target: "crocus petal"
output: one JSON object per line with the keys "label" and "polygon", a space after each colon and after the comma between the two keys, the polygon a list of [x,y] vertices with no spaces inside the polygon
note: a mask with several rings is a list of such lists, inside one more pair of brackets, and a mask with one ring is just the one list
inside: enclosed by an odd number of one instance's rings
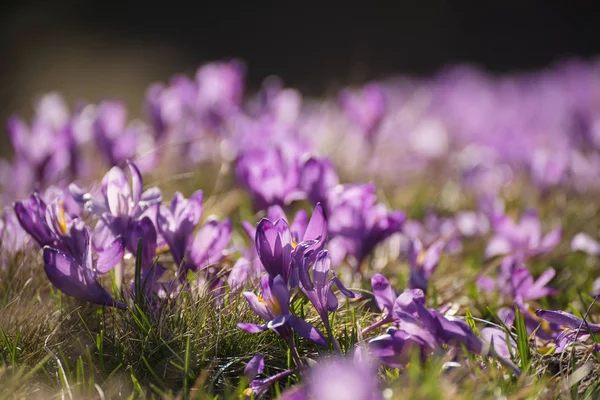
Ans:
{"label": "crocus petal", "polygon": [[226,247],[231,237],[231,221],[228,219],[222,223],[214,219],[206,222],[199,230],[195,237],[190,250],[190,257],[197,269],[204,269],[221,261],[223,257],[223,251]]}
{"label": "crocus petal", "polygon": [[266,218],[271,221],[276,221],[280,219],[288,220],[285,213],[281,206],[277,205],[273,205],[268,208]]}
{"label": "crocus petal", "polygon": [[274,330],[283,326],[286,325],[290,316],[288,315],[279,315],[267,323],[267,328]]}
{"label": "crocus petal", "polygon": [[286,220],[280,219],[274,225],[269,219],[263,218],[259,223],[256,230],[256,236],[255,240],[257,252],[262,263],[268,273],[273,277],[281,274],[286,280],[289,276],[292,249],[291,242],[291,235]]}
{"label": "crocus petal", "polygon": [[263,325],[259,325],[252,323],[246,323],[242,322],[237,324],[237,327],[249,333],[257,333],[262,332],[268,329],[263,323]]}
{"label": "crocus petal", "polygon": [[380,274],[375,274],[371,279],[371,283],[376,302],[380,310],[386,314],[388,314],[392,311],[396,297],[393,289],[386,278]]}
{"label": "crocus petal", "polygon": [[128,160],[127,163],[131,174],[132,180],[132,196],[134,204],[136,205],[140,202],[143,189],[143,181],[141,173],[136,165],[132,162]]}
{"label": "crocus petal", "polygon": [[125,246],[125,241],[122,237],[118,237],[105,249],[99,255],[96,265],[96,272],[101,275],[111,270],[116,264],[122,260],[124,254]]}
{"label": "crocus petal", "polygon": [[323,208],[319,202],[315,207],[313,213],[304,233],[303,240],[318,240],[322,242],[326,241],[327,235],[327,226],[323,212]]}
{"label": "crocus petal", "polygon": [[60,290],[68,295],[96,304],[125,308],[125,305],[114,300],[108,293],[95,279],[92,272],[81,267],[70,255],[49,247],[45,247],[43,251],[44,265],[44,269],[51,283]]}
{"label": "crocus petal", "polygon": [[562,237],[562,228],[556,228],[548,233],[542,238],[540,246],[540,250],[545,253],[550,251],[559,244]]}
{"label": "crocus petal", "polygon": [[285,315],[289,313],[289,307],[290,293],[288,288],[282,276],[277,276],[273,281],[271,288],[271,294],[276,300],[279,305],[280,313]]}
{"label": "crocus petal", "polygon": [[584,233],[577,233],[573,238],[571,244],[571,250],[576,251],[581,251],[588,254],[593,255],[600,255],[600,243],[588,235]]}
{"label": "crocus petal", "polygon": [[308,224],[308,213],[304,210],[299,210],[294,219],[290,227],[291,232],[296,235],[296,240],[301,242],[305,235]]}
{"label": "crocus petal", "polygon": [[103,188],[107,201],[108,207],[112,215],[118,216],[119,215],[125,215],[129,213],[130,189],[126,177],[122,170],[117,167],[113,167],[105,176],[103,179]]}
{"label": "crocus petal", "polygon": [[512,246],[510,242],[506,238],[502,236],[495,236],[490,239],[485,250],[485,258],[491,258],[496,256],[508,254],[512,251]]}
{"label": "crocus petal", "polygon": [[600,324],[593,324],[588,322],[586,326],[582,319],[575,316],[569,313],[563,311],[559,311],[543,310],[540,309],[535,312],[538,317],[555,324],[572,328],[578,328],[581,326],[582,331],[587,331],[587,326],[595,333],[600,332]]}
{"label": "crocus petal", "polygon": [[325,338],[322,333],[318,330],[312,325],[298,317],[291,314],[288,318],[288,322],[292,327],[296,333],[297,333],[302,337],[310,341],[319,345],[325,346],[327,343]]}
{"label": "crocus petal", "polygon": [[330,312],[334,312],[338,309],[339,303],[337,298],[333,291],[329,290],[326,293],[327,299],[326,297],[327,310]]}
{"label": "crocus petal", "polygon": [[346,297],[351,298],[355,298],[357,295],[353,292],[345,287],[345,286],[337,276],[333,272],[333,276],[332,280],[335,285]]}
{"label": "crocus petal", "polygon": [[244,370],[244,374],[249,381],[251,381],[263,372],[264,368],[264,357],[260,354],[256,354],[247,364]]}
{"label": "crocus petal", "polygon": [[273,314],[267,306],[265,302],[260,300],[257,295],[251,292],[244,292],[243,294],[253,311],[267,322],[273,318]]}
{"label": "crocus petal", "polygon": [[501,357],[506,359],[510,359],[511,355],[511,348],[513,354],[517,346],[515,342],[509,334],[508,335],[509,340],[510,344],[510,350],[506,340],[507,335],[505,331],[497,328],[486,327],[481,330],[481,337],[494,348],[495,352]]}

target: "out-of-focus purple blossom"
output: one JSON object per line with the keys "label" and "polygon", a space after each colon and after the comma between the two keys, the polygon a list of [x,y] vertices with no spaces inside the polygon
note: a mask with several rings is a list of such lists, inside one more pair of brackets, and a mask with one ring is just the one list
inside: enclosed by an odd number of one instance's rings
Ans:
{"label": "out-of-focus purple blossom", "polygon": [[443,249],[445,245],[444,240],[439,240],[433,243],[428,249],[424,250],[423,245],[420,240],[414,239],[411,243],[408,254],[410,265],[410,270],[409,289],[420,289],[426,292],[428,287],[428,282],[435,269],[436,269]]}
{"label": "out-of-focus purple blossom", "polygon": [[505,359],[511,359],[511,354],[514,354],[517,347],[516,343],[510,334],[508,334],[508,343],[507,340],[507,335],[505,331],[501,329],[489,327],[481,329],[481,335],[482,339],[486,342],[493,348],[497,355]]}
{"label": "out-of-focus purple blossom", "polygon": [[577,341],[586,341],[591,335],[600,333],[600,324],[593,324],[564,311],[541,310],[541,309],[535,312],[538,317],[555,325],[560,326],[562,330],[556,337],[556,353],[561,353],[571,344]]}
{"label": "out-of-focus purple blossom", "polygon": [[64,182],[81,172],[81,160],[79,159],[77,145],[73,135],[71,123],[72,117],[62,97],[54,92],[42,97],[37,104],[35,114],[30,126],[19,117],[11,117],[8,122],[8,135],[15,152],[13,163],[4,162],[0,166],[0,176],[4,193],[8,201],[23,197],[32,190],[41,189],[60,182]]}
{"label": "out-of-focus purple blossom", "polygon": [[272,205],[285,205],[305,197],[304,193],[299,188],[300,168],[299,157],[288,157],[281,148],[248,150],[239,156],[236,162],[236,176],[239,182],[251,195],[254,205],[257,210],[265,209]]}
{"label": "out-of-focus purple blossom", "polygon": [[479,287],[486,292],[490,292],[498,289],[502,295],[512,300],[516,299],[523,300],[535,300],[556,293],[556,290],[546,286],[555,275],[555,270],[550,268],[543,272],[535,282],[527,267],[519,260],[511,257],[507,257],[502,261],[498,275],[496,280],[490,277],[483,276],[479,278],[477,282]]}
{"label": "out-of-focus purple blossom", "polygon": [[262,398],[273,384],[278,380],[290,375],[294,372],[288,369],[267,378],[258,379],[258,376],[262,374],[264,370],[264,359],[261,354],[257,354],[249,361],[244,370],[244,374],[249,382],[249,387],[244,392],[246,399],[250,399],[253,394],[255,398]]}
{"label": "out-of-focus purple blossom", "polygon": [[[141,122],[137,122],[127,123],[127,110],[123,103],[115,101],[104,101],[97,106],[96,115],[93,125],[93,130],[96,145],[110,166],[115,166],[120,164],[126,160],[135,158],[141,143],[144,139],[145,129]],[[146,161],[148,157],[144,157],[142,162]]]}
{"label": "out-of-focus purple blossom", "polygon": [[282,394],[281,399],[290,400],[326,400],[330,399],[347,400],[384,400],[379,385],[376,365],[369,361],[358,361],[350,358],[323,360],[311,368],[308,373],[305,384],[291,388]]}
{"label": "out-of-focus purple blossom", "polygon": [[312,157],[304,162],[301,167],[300,178],[300,188],[306,193],[307,197],[313,205],[321,203],[326,211],[328,208],[328,192],[333,188],[338,185],[339,181],[338,177],[333,166],[327,158],[319,159]]}
{"label": "out-of-focus purple blossom", "polygon": [[590,255],[600,255],[600,243],[592,238],[592,237],[584,233],[577,233],[573,238],[571,242],[571,250],[576,251],[581,251]]}
{"label": "out-of-focus purple blossom", "polygon": [[406,219],[405,214],[401,211],[388,212],[384,205],[376,202],[375,189],[373,185],[345,185],[336,187],[331,193],[328,203],[329,207],[327,224],[330,237],[329,248],[336,265],[342,260],[345,255],[352,255],[356,260],[356,268],[358,269],[364,260],[378,244],[385,240],[395,233],[400,232]]}
{"label": "out-of-focus purple blossom", "polygon": [[94,263],[89,228],[79,219],[70,227],[70,236],[74,244],[68,252],[60,250],[47,246],[43,248],[44,269],[51,283],[61,291],[71,296],[93,303],[124,308],[124,304],[116,301],[97,281],[97,277],[109,271],[121,260],[124,250],[123,240],[117,240],[104,250]]}
{"label": "out-of-focus purple blossom", "polygon": [[517,224],[505,214],[493,216],[492,225],[495,234],[489,241],[485,251],[485,256],[488,258],[501,255],[510,255],[524,260],[530,257],[546,254],[551,251],[560,241],[562,234],[562,228],[556,228],[545,235],[542,235],[542,227],[537,212],[531,210],[524,214]]}
{"label": "out-of-focus purple blossom", "polygon": [[197,271],[205,269],[220,262],[224,256],[224,250],[228,245],[233,231],[230,219],[220,222],[214,218],[209,219],[198,231],[194,238],[193,233],[200,220],[203,209],[203,191],[197,191],[187,200],[178,192],[174,195],[169,208],[161,205],[158,209],[157,220],[157,229],[164,239],[173,257],[174,262],[178,269],[178,276],[181,281],[185,281],[188,271]]}
{"label": "out-of-focus purple blossom", "polygon": [[326,345],[326,340],[322,333],[317,330],[314,326],[296,316],[291,314],[289,308],[290,295],[289,290],[285,281],[280,275],[273,279],[268,275],[264,275],[261,281],[262,294],[259,296],[251,292],[244,292],[244,296],[254,312],[267,322],[263,324],[246,323],[244,322],[238,323],[238,327],[243,330],[250,333],[257,333],[269,329],[273,330],[287,341],[291,338],[292,330],[299,334],[302,337],[314,343],[321,345]]}
{"label": "out-of-focus purple blossom", "polygon": [[386,99],[382,89],[378,84],[373,83],[366,85],[359,93],[354,93],[349,90],[343,90],[339,96],[339,101],[348,117],[356,124],[365,136],[368,141],[372,142],[386,113]]}

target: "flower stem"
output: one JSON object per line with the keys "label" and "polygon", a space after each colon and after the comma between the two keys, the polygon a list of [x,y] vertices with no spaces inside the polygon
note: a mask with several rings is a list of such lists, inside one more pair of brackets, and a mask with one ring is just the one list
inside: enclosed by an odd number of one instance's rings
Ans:
{"label": "flower stem", "polygon": [[363,336],[372,331],[390,322],[391,320],[387,317],[380,320],[367,327],[361,331],[361,335]]}
{"label": "flower stem", "polygon": [[339,343],[333,334],[332,329],[327,316],[326,315],[323,319],[324,324],[328,334],[330,342],[331,342],[335,350],[341,358],[342,356],[343,358],[343,353],[341,347]]}

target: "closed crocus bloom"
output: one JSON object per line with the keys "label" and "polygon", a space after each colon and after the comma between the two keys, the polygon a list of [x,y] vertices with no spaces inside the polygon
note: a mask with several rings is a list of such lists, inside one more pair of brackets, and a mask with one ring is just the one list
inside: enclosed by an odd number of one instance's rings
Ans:
{"label": "closed crocus bloom", "polygon": [[[346,296],[350,298],[357,297],[354,293],[346,288],[331,269],[331,260],[327,251],[324,250],[319,252],[311,269],[310,266],[310,254],[305,255],[304,261],[300,267],[300,286],[303,291],[315,308],[329,331],[328,313],[336,311],[338,307],[338,300],[332,290],[333,284]],[[330,272],[333,277],[330,278]]]}
{"label": "closed crocus bloom", "polygon": [[98,105],[93,126],[94,137],[97,145],[105,159],[111,166],[115,166],[128,159],[134,158],[137,152],[138,142],[140,142],[143,131],[140,124],[127,124],[127,110],[123,103],[115,101],[104,101]]}
{"label": "closed crocus bloom", "polygon": [[285,216],[280,208],[270,208],[271,217],[280,217],[273,222],[267,218],[263,218],[257,226],[255,240],[257,253],[267,273],[273,278],[278,275],[282,276],[286,282],[291,281],[293,286],[297,286],[298,273],[297,269],[305,253],[310,250],[317,251],[322,250],[326,237],[326,231],[327,227],[321,206],[317,204],[309,221],[305,223],[305,216],[302,212],[297,215],[293,225],[293,232],[284,217]]}
{"label": "closed crocus bloom", "polygon": [[329,191],[339,183],[338,177],[330,161],[326,159],[319,159],[311,157],[302,164],[300,175],[300,187],[306,194],[311,203],[316,205],[318,203],[322,203],[327,210],[327,196]]}
{"label": "closed crocus bloom", "polygon": [[431,245],[427,250],[424,250],[422,244],[419,239],[413,239],[409,251],[410,275],[409,288],[414,289],[420,289],[426,292],[428,287],[428,282],[430,278],[437,266],[443,249],[446,243],[442,240],[438,240]]}
{"label": "closed crocus bloom", "polygon": [[492,226],[495,234],[489,241],[484,254],[489,258],[500,255],[511,255],[523,260],[533,256],[543,255],[551,251],[560,241],[562,234],[562,229],[559,227],[542,236],[542,229],[538,214],[533,210],[528,210],[517,223],[504,214],[499,214],[492,217]]}
{"label": "closed crocus bloom", "polygon": [[302,199],[305,195],[299,188],[299,155],[286,155],[281,148],[277,147],[268,150],[262,149],[249,150],[241,154],[236,161],[236,176],[238,181],[251,195],[254,205],[257,210],[265,209],[272,205],[286,205],[295,200]]}
{"label": "closed crocus bloom", "polygon": [[330,246],[334,248],[336,253],[340,252],[351,255],[356,259],[357,270],[364,260],[377,245],[395,233],[400,232],[406,218],[405,214],[400,211],[388,212],[384,205],[376,203],[375,189],[373,185],[345,185],[338,187],[332,191],[328,202],[329,206],[328,217],[328,230],[331,237]]}
{"label": "closed crocus bloom", "polygon": [[342,91],[339,96],[339,100],[346,114],[358,127],[369,141],[373,141],[386,111],[386,100],[382,89],[378,84],[372,83],[365,86],[363,89],[356,93],[346,90]]}

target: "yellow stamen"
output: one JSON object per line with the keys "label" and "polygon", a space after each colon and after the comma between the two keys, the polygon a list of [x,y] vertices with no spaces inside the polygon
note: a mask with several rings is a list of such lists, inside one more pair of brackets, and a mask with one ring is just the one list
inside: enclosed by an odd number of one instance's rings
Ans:
{"label": "yellow stamen", "polygon": [[168,245],[164,245],[166,246],[158,247],[156,250],[156,255],[160,255],[169,253],[169,247]]}
{"label": "yellow stamen", "polygon": [[527,311],[534,319],[540,323],[540,328],[544,331],[548,333],[552,333],[553,331],[550,326],[549,322],[539,317],[533,312],[530,309],[528,305],[527,310]]}
{"label": "yellow stamen", "polygon": [[420,265],[424,263],[426,255],[426,253],[427,252],[423,251],[417,256],[416,261],[417,265]]}
{"label": "yellow stamen", "polygon": [[248,397],[250,397],[252,394],[253,393],[251,388],[246,388],[243,392],[244,395]]}
{"label": "yellow stamen", "polygon": [[292,249],[296,249],[297,245],[297,242],[295,238],[292,238],[292,242],[291,243]]}
{"label": "yellow stamen", "polygon": [[268,302],[264,300],[261,296],[258,296],[258,300],[272,311],[275,315],[279,315],[281,312],[281,307],[278,301],[274,296],[269,299]]}
{"label": "yellow stamen", "polygon": [[64,206],[63,201],[59,201],[59,214],[57,217],[57,222],[60,229],[64,235],[67,231],[67,226],[66,222]]}

